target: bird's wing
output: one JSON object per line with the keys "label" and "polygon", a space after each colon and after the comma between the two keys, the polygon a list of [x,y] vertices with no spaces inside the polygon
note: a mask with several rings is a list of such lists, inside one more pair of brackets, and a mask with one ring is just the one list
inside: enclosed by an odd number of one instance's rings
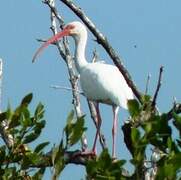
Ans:
{"label": "bird's wing", "polygon": [[101,101],[112,101],[112,104],[114,104],[122,106],[125,108],[127,107],[127,100],[129,99],[133,99],[133,95],[132,91],[128,86],[124,78],[117,68],[114,66],[106,64],[96,63],[91,63],[85,67],[80,76],[81,85],[82,89],[89,99],[101,99]]}

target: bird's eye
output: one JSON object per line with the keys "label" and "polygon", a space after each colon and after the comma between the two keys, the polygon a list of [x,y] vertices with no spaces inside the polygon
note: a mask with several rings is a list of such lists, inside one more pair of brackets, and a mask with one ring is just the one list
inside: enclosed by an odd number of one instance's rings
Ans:
{"label": "bird's eye", "polygon": [[69,25],[65,28],[69,30],[74,29],[74,25]]}

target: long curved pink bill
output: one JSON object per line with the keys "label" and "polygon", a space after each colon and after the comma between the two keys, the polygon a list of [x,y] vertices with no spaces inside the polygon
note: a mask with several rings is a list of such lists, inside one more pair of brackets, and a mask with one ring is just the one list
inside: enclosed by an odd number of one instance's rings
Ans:
{"label": "long curved pink bill", "polygon": [[57,41],[64,36],[68,35],[69,33],[66,29],[58,33],[49,39],[43,44],[42,45],[36,52],[33,57],[32,62],[36,62],[35,61],[37,57],[43,50],[44,49],[50,44],[56,42]]}

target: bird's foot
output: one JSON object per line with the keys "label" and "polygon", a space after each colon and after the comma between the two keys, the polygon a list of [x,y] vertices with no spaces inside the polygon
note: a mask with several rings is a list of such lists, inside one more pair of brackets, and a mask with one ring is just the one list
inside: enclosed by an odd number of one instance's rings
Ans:
{"label": "bird's foot", "polygon": [[94,157],[96,156],[96,151],[94,150],[87,150],[82,152],[81,151],[81,155],[85,156],[89,156]]}

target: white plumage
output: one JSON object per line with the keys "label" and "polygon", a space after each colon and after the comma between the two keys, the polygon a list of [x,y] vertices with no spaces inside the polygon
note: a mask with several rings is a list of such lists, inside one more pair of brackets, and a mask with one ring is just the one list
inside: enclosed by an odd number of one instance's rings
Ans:
{"label": "white plumage", "polygon": [[90,100],[94,101],[96,106],[98,122],[98,126],[94,143],[93,147],[93,151],[95,154],[96,143],[100,129],[101,124],[101,120],[99,112],[99,108],[98,104],[101,103],[112,105],[113,109],[113,127],[112,131],[113,139],[112,155],[115,159],[115,141],[117,125],[117,119],[119,107],[123,107],[123,108],[127,109],[127,103],[129,99],[133,99],[134,97],[133,93],[131,89],[128,85],[123,76],[118,69],[118,68],[112,65],[97,62],[95,63],[88,63],[85,58],[85,49],[87,41],[87,32],[86,27],[81,23],[76,21],[70,23],[66,25],[64,29],[51,38],[40,47],[33,57],[33,62],[38,54],[46,47],[50,44],[57,41],[59,39],[64,36],[72,36],[75,41],[75,62],[76,68],[80,75],[80,81],[81,87],[86,97]]}
{"label": "white plumage", "polygon": [[88,63],[80,72],[80,81],[82,89],[87,98],[91,100],[100,102],[112,105],[119,106],[123,107],[123,108],[127,109],[127,100],[129,99],[133,99],[133,95],[132,91],[128,86],[124,78],[118,69],[118,68],[112,65],[107,64],[93,63]]}

